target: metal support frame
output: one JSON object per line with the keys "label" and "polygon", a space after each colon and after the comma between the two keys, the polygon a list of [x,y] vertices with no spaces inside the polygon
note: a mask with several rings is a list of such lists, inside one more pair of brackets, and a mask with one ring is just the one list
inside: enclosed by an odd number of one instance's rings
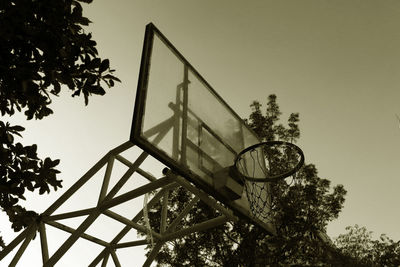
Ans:
{"label": "metal support frame", "polygon": [[[44,212],[36,221],[22,232],[7,246],[0,253],[0,261],[22,243],[19,247],[9,266],[16,266],[28,245],[37,232],[39,233],[43,267],[54,266],[75,243],[79,239],[84,239],[101,246],[105,247],[88,266],[107,266],[111,264],[115,266],[122,266],[118,257],[118,249],[150,244],[148,240],[135,240],[121,242],[122,238],[132,229],[146,234],[150,231],[140,222],[144,214],[142,208],[131,220],[109,209],[143,195],[147,193],[156,192],[147,204],[148,209],[161,200],[161,223],[159,233],[150,228],[155,243],[143,266],[150,266],[165,242],[197,232],[206,230],[217,226],[229,221],[236,221],[237,217],[232,212],[221,205],[216,200],[197,188],[182,177],[169,170],[165,173],[165,177],[157,178],[139,167],[149,155],[144,151],[133,163],[120,154],[133,146],[132,142],[126,142],[109,152],[99,161]],[[56,210],[62,205],[105,166],[106,166],[96,206],[63,213],[55,214]],[[85,232],[96,220],[102,214],[113,219],[121,224],[122,230],[109,242],[105,241],[100,237],[90,235]],[[189,227],[177,230],[177,227],[194,206],[200,200],[205,202],[210,208],[218,210],[221,215]],[[168,224],[167,215],[169,204],[170,191],[178,187],[182,187],[191,192],[194,196],[186,205],[180,214],[173,221]],[[48,247],[46,225],[50,226],[70,234],[66,241],[50,256]],[[125,193],[115,196],[135,172],[150,182]],[[117,182],[113,188],[109,188],[115,159],[129,168]],[[78,217],[86,216],[85,220],[75,229],[63,224],[60,220]],[[164,135],[166,131],[160,131],[160,135]]]}

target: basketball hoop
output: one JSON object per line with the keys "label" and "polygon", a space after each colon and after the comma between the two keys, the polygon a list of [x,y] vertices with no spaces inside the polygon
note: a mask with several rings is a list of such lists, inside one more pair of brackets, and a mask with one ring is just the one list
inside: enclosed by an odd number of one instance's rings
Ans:
{"label": "basketball hoop", "polygon": [[245,185],[246,193],[252,215],[261,220],[267,222],[272,222],[273,203],[271,197],[273,196],[271,186],[272,185],[290,176],[295,180],[295,173],[304,165],[304,155],[302,150],[297,146],[291,143],[282,141],[268,141],[251,146],[243,150],[237,156],[233,167],[234,175],[241,179]]}

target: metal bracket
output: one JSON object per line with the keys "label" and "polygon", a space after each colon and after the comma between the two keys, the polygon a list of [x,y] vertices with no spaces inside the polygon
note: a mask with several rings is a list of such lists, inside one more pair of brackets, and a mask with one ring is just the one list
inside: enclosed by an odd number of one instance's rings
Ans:
{"label": "metal bracket", "polygon": [[[39,232],[43,266],[47,267],[56,265],[57,263],[76,242],[80,238],[84,239],[104,247],[102,251],[92,261],[89,266],[95,266],[101,263],[103,267],[108,265],[110,256],[115,266],[122,266],[116,252],[118,249],[150,244],[146,239],[121,242],[122,238],[132,229],[147,234],[150,230],[140,223],[144,215],[143,209],[139,210],[133,218],[127,218],[109,209],[148,193],[156,192],[146,206],[150,208],[161,200],[162,206],[160,232],[150,228],[151,235],[155,239],[155,244],[143,266],[150,266],[161,248],[168,241],[201,231],[216,227],[229,221],[237,221],[238,219],[231,210],[224,207],[206,193],[200,190],[185,179],[169,170],[165,171],[165,176],[160,178],[155,177],[140,167],[148,155],[144,150],[133,163],[120,154],[133,146],[132,142],[126,142],[109,152],[102,158],[85,174],[45,211],[39,217],[36,221],[22,232],[7,246],[0,253],[0,261],[22,243],[8,266],[16,266],[18,262],[36,233]],[[99,170],[106,166],[97,204],[93,207],[73,211],[65,213],[55,214],[56,210],[61,206],[96,174]],[[121,223],[122,230],[109,242],[85,232],[96,220],[100,215],[104,215]],[[186,228],[177,227],[194,206],[200,200],[205,202],[210,208],[218,210],[221,215]],[[170,191],[181,187],[195,195],[173,221],[168,224],[167,213],[170,195]],[[46,225],[50,226],[70,234],[66,241],[50,256],[48,247]],[[120,190],[132,176],[136,172],[150,182],[138,187],[123,194],[116,196]],[[129,168],[113,187],[109,189],[115,159]],[[79,217],[80,216],[87,216],[85,220],[75,229],[60,222],[60,220]]]}

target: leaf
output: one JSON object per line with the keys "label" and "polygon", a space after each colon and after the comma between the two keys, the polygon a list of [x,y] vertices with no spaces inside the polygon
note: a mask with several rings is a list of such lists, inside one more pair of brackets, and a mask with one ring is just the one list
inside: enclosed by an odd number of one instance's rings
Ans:
{"label": "leaf", "polygon": [[53,161],[52,162],[51,164],[52,166],[53,167],[57,166],[60,162],[60,159],[58,159]]}
{"label": "leaf", "polygon": [[47,192],[48,194],[50,191],[50,190],[47,184],[42,186],[41,186],[39,190],[39,194],[41,195]]}
{"label": "leaf", "polygon": [[103,78],[106,79],[114,80],[115,81],[120,82],[122,81],[118,78],[110,74],[106,74],[108,75],[104,75]]}
{"label": "leaf", "polygon": [[72,97],[79,96],[80,96],[81,90],[80,88],[79,90],[75,91],[72,95]]}
{"label": "leaf", "polygon": [[[1,100],[0,115],[11,115],[18,111],[23,113],[27,119],[40,119],[52,114],[50,103],[50,96],[62,94],[61,90],[70,91],[73,96],[80,96],[82,90],[86,106],[92,94],[103,95],[107,85],[103,84],[103,74],[110,73],[110,60],[97,57],[97,43],[92,38],[92,34],[85,32],[84,25],[90,24],[90,17],[83,16],[83,3],[92,3],[92,0],[40,1],[31,1],[0,1],[0,20],[7,23],[6,27],[0,26],[0,36],[1,56],[0,84]],[[25,129],[21,126],[6,127],[5,122],[0,122],[0,129],[0,158],[0,183],[11,181],[16,184],[14,192],[22,199],[28,190],[43,193],[53,188],[61,187],[61,182],[56,179],[59,164],[59,160],[47,160],[38,157],[36,146],[24,146],[20,143],[15,144],[17,138]],[[32,221],[22,219],[25,211],[20,207],[15,209],[18,199],[3,195],[0,205],[5,204],[9,206],[7,212],[15,229],[24,227]],[[47,171],[43,166],[45,160]],[[4,210],[4,206],[0,206]]]}
{"label": "leaf", "polygon": [[92,86],[88,87],[88,91],[91,93],[99,95],[104,95],[106,93],[104,89],[100,86],[98,85],[96,86]]}
{"label": "leaf", "polygon": [[10,127],[10,128],[11,131],[15,131],[20,132],[18,131],[23,131],[26,129],[24,127],[17,125],[16,126]]}
{"label": "leaf", "polygon": [[26,181],[25,186],[28,190],[32,192],[33,190],[34,192],[34,187],[32,183],[31,182],[27,182]]}
{"label": "leaf", "polygon": [[87,78],[85,83],[85,87],[88,85],[93,85],[96,81],[97,80],[97,76],[92,74],[89,74]]}
{"label": "leaf", "polygon": [[82,17],[82,12],[83,10],[81,5],[77,2],[75,2],[75,7],[73,9],[72,15],[73,19],[78,19]]}
{"label": "leaf", "polygon": [[88,94],[86,91],[84,94],[84,99],[86,107],[88,104],[89,99],[88,98]]}
{"label": "leaf", "polygon": [[111,79],[118,82],[120,82],[122,81],[118,78],[114,76],[111,78]]}
{"label": "leaf", "polygon": [[94,58],[90,63],[88,67],[89,68],[93,69],[96,68],[100,67],[101,61],[101,59],[99,58]]}
{"label": "leaf", "polygon": [[51,92],[56,95],[58,95],[61,89],[60,83],[58,81],[54,81],[56,82],[53,82],[53,87],[54,87],[52,91]]}
{"label": "leaf", "polygon": [[100,66],[99,71],[101,73],[108,69],[109,67],[109,61],[110,60],[106,59],[104,60],[103,60]]}
{"label": "leaf", "polygon": [[87,26],[91,23],[93,22],[91,21],[87,18],[86,17],[82,17],[78,19],[77,22],[82,25]]}
{"label": "leaf", "polygon": [[9,143],[13,143],[14,139],[15,138],[11,135],[13,134],[7,134],[7,139]]}
{"label": "leaf", "polygon": [[26,151],[28,157],[32,159],[37,159],[37,146],[35,143],[34,145],[25,147]]}
{"label": "leaf", "polygon": [[44,161],[43,166],[45,168],[51,168],[52,166],[52,160],[48,157],[46,157]]}
{"label": "leaf", "polygon": [[89,65],[91,60],[90,61],[90,57],[87,53],[85,56],[84,63],[87,67]]}

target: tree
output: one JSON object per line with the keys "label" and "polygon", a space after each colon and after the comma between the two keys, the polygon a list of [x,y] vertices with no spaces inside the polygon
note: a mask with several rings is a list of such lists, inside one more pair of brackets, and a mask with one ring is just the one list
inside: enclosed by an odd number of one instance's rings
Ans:
{"label": "tree", "polygon": [[384,234],[381,234],[379,240],[372,240],[372,232],[367,230],[366,227],[361,227],[356,224],[355,226],[350,226],[346,227],[347,233],[339,235],[334,241],[335,244],[342,253],[356,260],[366,266],[400,266],[400,241],[395,242]]}
{"label": "tree", "polygon": [[[171,242],[164,246],[156,259],[160,265],[179,266],[257,266],[291,264],[307,265],[330,264],[335,261],[335,257],[327,257],[327,252],[333,255],[334,251],[331,244],[322,242],[318,235],[324,233],[328,222],[338,217],[343,205],[346,192],[342,185],[338,185],[331,188],[329,180],[319,177],[316,167],[312,164],[305,164],[296,175],[296,183],[289,183],[282,181],[272,185],[273,193],[275,223],[277,227],[277,236],[269,236],[264,230],[243,219],[236,223],[229,223],[204,232],[199,232]],[[296,112],[289,116],[287,127],[279,123],[281,113],[275,95],[269,95],[265,115],[261,110],[261,104],[255,101],[251,104],[252,112],[246,122],[264,141],[277,140],[296,142],[300,136],[300,131],[298,126],[299,116]],[[200,203],[193,209],[183,225],[193,225],[202,221],[216,216],[215,211],[211,211],[204,203]],[[172,192],[172,207],[169,211],[168,219],[172,221],[191,197],[182,190],[178,189]],[[150,211],[152,226],[157,228],[159,224],[159,217],[160,208],[156,208]]]}
{"label": "tree", "polygon": [[[102,60],[98,55],[96,44],[91,35],[82,28],[90,23],[89,19],[83,16],[83,9],[80,2],[91,3],[91,0],[43,0],[39,1],[25,0],[0,1],[0,111],[4,119],[5,114],[11,116],[17,111],[25,113],[27,119],[42,119],[54,112],[50,107],[52,96],[58,96],[61,90],[70,90],[73,97],[82,95],[86,106],[91,94],[101,95],[105,94],[104,86],[113,87],[115,82],[120,80],[111,74],[115,71],[110,68],[108,59]],[[0,121],[0,208],[7,213],[15,231],[27,226],[38,215],[34,212],[26,210],[18,204],[19,199],[24,199],[25,190],[33,191],[38,190],[39,194],[50,193],[50,186],[55,190],[61,187],[61,181],[56,178],[59,171],[55,169],[59,161],[48,158],[40,159],[37,154],[37,145],[25,146],[15,140],[15,136],[21,136],[24,127],[16,125],[12,126],[8,122]]]}

